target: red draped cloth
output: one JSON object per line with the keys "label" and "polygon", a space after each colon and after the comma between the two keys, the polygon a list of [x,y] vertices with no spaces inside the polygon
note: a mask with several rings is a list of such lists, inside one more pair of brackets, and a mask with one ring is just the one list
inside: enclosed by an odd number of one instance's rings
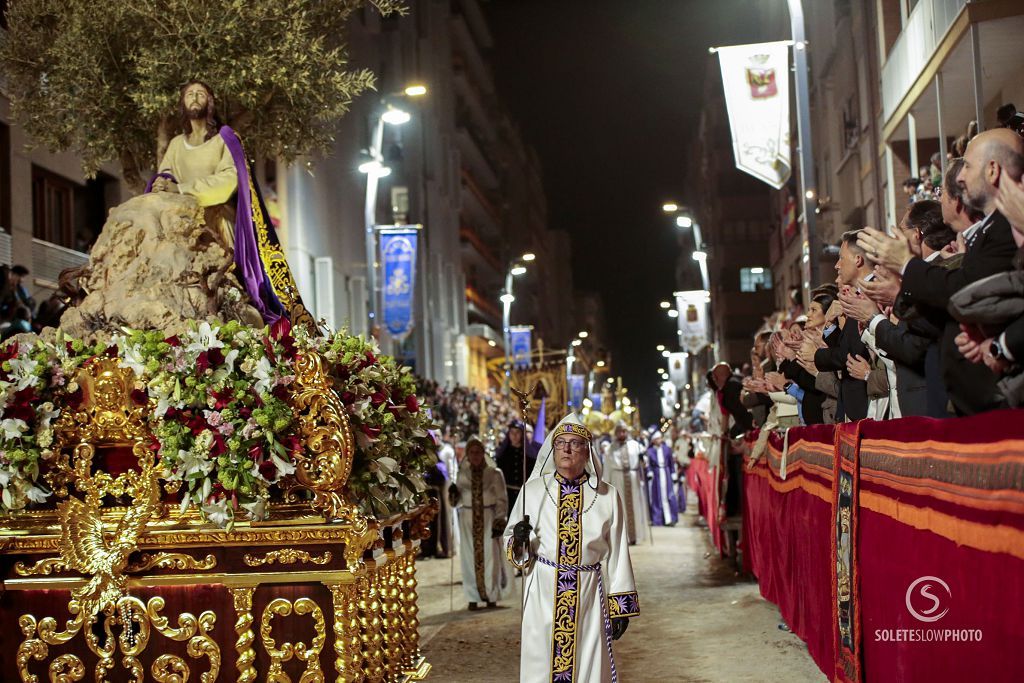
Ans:
{"label": "red draped cloth", "polygon": [[722,529],[722,521],[723,509],[721,503],[722,477],[723,467],[710,468],[708,460],[701,455],[693,459],[687,474],[688,481],[692,489],[698,494],[698,512],[705,519],[713,543],[720,554],[724,552],[725,545]]}
{"label": "red draped cloth", "polygon": [[[772,434],[766,454],[745,474],[743,519],[746,556],[765,598],[775,603],[792,630],[807,643],[810,654],[829,679],[879,681],[1020,681],[1024,667],[1024,515],[1024,420],[1020,411],[1001,411],[969,418],[942,420],[912,418],[883,422],[865,421],[844,427],[845,453],[841,455],[833,425],[790,429],[785,480],[782,476],[782,440]],[[841,504],[836,475],[841,456],[846,473],[854,473],[852,504]],[[836,596],[849,595],[851,632],[843,633],[842,611]],[[841,531],[844,523],[856,530],[844,544]],[[845,556],[850,561],[849,573],[836,568]]]}

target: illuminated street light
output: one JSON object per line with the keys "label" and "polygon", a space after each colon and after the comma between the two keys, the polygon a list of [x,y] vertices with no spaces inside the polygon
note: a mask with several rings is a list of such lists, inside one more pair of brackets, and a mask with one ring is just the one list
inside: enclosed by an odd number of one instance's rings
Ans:
{"label": "illuminated street light", "polygon": [[691,217],[687,216],[680,216],[676,218],[676,223],[679,228],[687,229],[693,227],[693,221]]}
{"label": "illuminated street light", "polygon": [[675,309],[671,309],[667,311],[667,313],[670,318],[677,318],[679,314],[679,312]]}
{"label": "illuminated street light", "polygon": [[604,360],[600,360],[595,363],[596,368],[597,367],[602,368],[606,366],[606,364]]}
{"label": "illuminated street light", "polygon": [[520,265],[512,267],[510,272],[514,276],[525,274],[527,270],[525,266]]}
{"label": "illuminated street light", "polygon": [[678,204],[671,202],[667,202],[661,207],[665,213],[673,213],[679,210]]}
{"label": "illuminated street light", "polygon": [[417,97],[422,96],[427,94],[427,86],[420,84],[412,84],[405,88],[404,92],[406,96],[413,97]]}
{"label": "illuminated street light", "polygon": [[530,262],[536,260],[536,255],[531,252],[527,252],[522,255],[519,259],[525,262]]}
{"label": "illuminated street light", "polygon": [[514,295],[508,293],[500,295],[499,299],[502,303],[509,304],[514,303],[515,299]]}
{"label": "illuminated street light", "polygon": [[582,331],[578,333],[578,337],[581,339],[585,339],[589,336],[589,332],[585,331]]}
{"label": "illuminated street light", "polygon": [[753,274],[763,274],[764,272],[764,268],[762,267],[754,267],[750,268],[750,273]]}
{"label": "illuminated street light", "polygon": [[815,191],[812,189],[808,189],[805,193],[805,197],[809,200],[813,200],[815,196]]}
{"label": "illuminated street light", "polygon": [[662,356],[666,358],[668,358],[671,356],[671,352],[667,350],[666,350],[662,352]]}
{"label": "illuminated street light", "polygon": [[706,261],[707,257],[707,253],[703,251],[694,251],[691,258],[695,261],[701,262]]}
{"label": "illuminated street light", "polygon": [[667,309],[666,310],[671,308],[671,303],[667,301],[661,301],[659,306],[663,309]]}
{"label": "illuminated street light", "polygon": [[576,347],[580,346],[582,344],[582,340],[576,339],[571,342],[571,346]]}
{"label": "illuminated street light", "polygon": [[488,340],[488,346],[492,347],[496,347],[496,342],[493,340]]}
{"label": "illuminated street light", "polygon": [[391,172],[391,168],[383,164],[377,160],[371,160],[363,163],[358,166],[359,172],[365,174],[372,175],[377,178],[389,176]]}
{"label": "illuminated street light", "polygon": [[392,125],[401,125],[411,121],[411,115],[407,112],[403,110],[389,106],[389,107],[381,116],[381,120],[385,123]]}
{"label": "illuminated street light", "polygon": [[658,352],[660,352],[664,351],[666,347],[662,344],[658,344],[656,348]]}

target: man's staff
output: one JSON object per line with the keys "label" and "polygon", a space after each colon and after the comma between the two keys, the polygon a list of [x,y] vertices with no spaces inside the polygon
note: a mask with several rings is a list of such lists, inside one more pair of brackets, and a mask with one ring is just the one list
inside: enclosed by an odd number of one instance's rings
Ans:
{"label": "man's staff", "polygon": [[[540,387],[540,383],[535,383],[534,387],[527,391],[522,391],[513,386],[509,387],[511,391],[519,400],[524,426],[528,418],[528,408],[530,403],[530,399]],[[521,520],[529,524],[529,515],[525,514],[525,486],[527,478],[526,467],[526,455],[527,443],[524,429],[523,431],[522,450],[522,458],[521,481],[519,497],[522,502],[521,506],[523,515]],[[520,572],[521,584],[521,619],[525,606],[525,572]]]}

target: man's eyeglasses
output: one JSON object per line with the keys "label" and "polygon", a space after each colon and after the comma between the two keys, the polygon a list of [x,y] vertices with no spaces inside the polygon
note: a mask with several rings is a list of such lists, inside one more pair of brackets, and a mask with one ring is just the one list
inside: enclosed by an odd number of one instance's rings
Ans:
{"label": "man's eyeglasses", "polygon": [[568,439],[560,438],[553,441],[553,446],[556,451],[570,451],[574,453],[584,452],[588,446],[588,442],[581,439]]}

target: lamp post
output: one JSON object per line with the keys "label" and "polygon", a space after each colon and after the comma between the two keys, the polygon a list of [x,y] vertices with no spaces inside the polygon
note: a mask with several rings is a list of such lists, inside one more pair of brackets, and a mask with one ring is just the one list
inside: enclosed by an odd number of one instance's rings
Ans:
{"label": "lamp post", "polygon": [[515,299],[513,292],[514,277],[526,273],[528,268],[523,264],[532,261],[536,258],[534,253],[528,252],[511,262],[506,272],[505,285],[499,298],[503,305],[503,333],[505,357],[504,362],[505,377],[504,388],[507,393],[511,375],[510,322],[511,306]]}
{"label": "lamp post", "polygon": [[[390,175],[391,170],[383,161],[383,133],[385,124],[396,126],[405,124],[411,120],[411,114],[389,103],[387,98],[382,98],[378,109],[375,114],[368,152],[368,160],[359,165],[358,170],[367,176],[364,210],[365,247],[367,263],[368,314],[368,337],[372,337],[377,320],[377,277],[376,236],[375,232],[377,195],[380,178]],[[424,96],[427,92],[426,86],[419,84],[409,86],[399,93],[391,94],[392,98]]]}

